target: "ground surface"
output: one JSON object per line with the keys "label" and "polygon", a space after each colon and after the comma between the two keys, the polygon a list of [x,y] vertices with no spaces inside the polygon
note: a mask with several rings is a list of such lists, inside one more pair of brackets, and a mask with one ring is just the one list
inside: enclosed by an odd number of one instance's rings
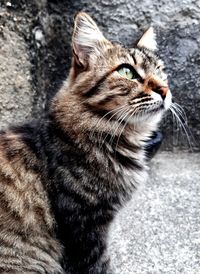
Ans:
{"label": "ground surface", "polygon": [[161,153],[153,159],[151,165],[150,178],[146,184],[140,189],[136,193],[131,201],[126,208],[120,212],[111,228],[110,243],[110,251],[112,255],[112,264],[116,274],[200,274],[200,217],[199,213],[200,207],[200,154],[192,154],[180,153],[176,154],[166,153]]}

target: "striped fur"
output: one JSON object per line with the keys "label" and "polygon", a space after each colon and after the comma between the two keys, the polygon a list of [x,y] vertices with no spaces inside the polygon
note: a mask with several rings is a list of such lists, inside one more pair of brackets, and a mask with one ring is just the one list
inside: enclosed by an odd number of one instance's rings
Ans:
{"label": "striped fur", "polygon": [[[108,270],[109,258],[106,249],[106,241],[109,225],[120,208],[130,199],[133,192],[139,184],[145,181],[147,174],[147,167],[145,153],[145,144],[152,132],[156,129],[164,111],[170,104],[171,96],[167,84],[166,76],[162,70],[163,64],[148,47],[143,45],[145,39],[135,48],[127,49],[106,40],[92,19],[86,13],[81,13],[76,16],[72,45],[74,54],[71,71],[67,80],[52,102],[49,112],[44,119],[19,127],[13,127],[0,134],[0,273],[21,274],[25,273],[72,274],[106,274]],[[130,80],[119,75],[118,69],[123,64],[132,67],[135,79]]]}

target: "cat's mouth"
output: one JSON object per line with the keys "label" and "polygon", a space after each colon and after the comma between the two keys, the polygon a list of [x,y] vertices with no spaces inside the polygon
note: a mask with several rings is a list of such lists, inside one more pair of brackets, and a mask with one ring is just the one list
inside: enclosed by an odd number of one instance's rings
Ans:
{"label": "cat's mouth", "polygon": [[172,103],[172,95],[170,90],[168,90],[167,95],[164,101],[164,106],[165,110],[169,109]]}
{"label": "cat's mouth", "polygon": [[160,111],[164,111],[165,109],[164,102],[160,104],[152,107],[152,108],[149,109],[149,112],[155,113]]}
{"label": "cat's mouth", "polygon": [[158,102],[150,105],[143,111],[141,111],[140,115],[141,113],[141,116],[145,115],[144,116],[152,114],[156,114],[160,112],[163,112],[165,110],[165,106],[164,101],[163,102],[159,102],[158,104]]}
{"label": "cat's mouth", "polygon": [[141,109],[137,111],[133,111],[133,114],[129,116],[125,119],[124,120],[131,124],[132,124],[144,121],[156,121],[161,119],[163,112],[164,114],[165,109],[164,102],[160,102],[159,104],[152,105],[148,105],[150,106],[146,108],[141,110]]}

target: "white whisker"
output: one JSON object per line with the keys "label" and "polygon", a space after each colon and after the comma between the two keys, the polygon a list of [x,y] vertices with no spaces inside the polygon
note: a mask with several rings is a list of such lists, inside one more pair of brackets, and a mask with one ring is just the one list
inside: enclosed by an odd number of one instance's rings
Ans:
{"label": "white whisker", "polygon": [[129,106],[117,121],[118,122],[118,126],[115,128],[110,141],[111,142],[109,142],[111,146],[114,140],[115,135],[120,127],[122,122],[124,121],[129,114]]}
{"label": "white whisker", "polygon": [[[115,117],[113,116],[120,115],[120,118],[126,110],[127,106],[126,108],[126,105],[125,105],[117,111],[111,116],[107,122],[108,123]],[[116,123],[117,124],[118,123],[118,119],[117,119],[112,126],[110,131],[108,131],[104,139],[101,141],[103,133],[105,132],[101,131],[100,133],[99,144],[101,144],[101,145],[100,149],[101,148],[108,135],[112,130],[113,126],[114,128]]]}
{"label": "white whisker", "polygon": [[[177,105],[179,104],[174,105],[174,104],[175,103],[171,104],[170,108],[169,108],[177,122],[177,126],[180,125],[180,129],[184,129],[183,130],[187,138],[188,143],[191,150],[192,152],[193,150],[193,145],[192,147],[191,137],[194,138],[189,128],[187,122],[186,114],[185,113],[180,106]],[[195,141],[194,139],[192,140]]]}
{"label": "white whisker", "polygon": [[127,105],[122,105],[124,106],[120,106],[120,107],[115,109],[108,112],[98,120],[98,121],[90,135],[90,138],[92,138],[94,134],[96,128],[98,127],[105,117],[114,112],[116,112],[110,117],[112,118],[122,109]]}
{"label": "white whisker", "polygon": [[137,110],[137,109],[131,113],[131,109],[128,114],[129,115],[130,115],[122,128],[122,129],[118,137],[115,149],[117,149],[117,148],[119,141],[120,138],[122,134],[130,119],[130,118],[134,117],[132,116],[135,115],[135,114]]}

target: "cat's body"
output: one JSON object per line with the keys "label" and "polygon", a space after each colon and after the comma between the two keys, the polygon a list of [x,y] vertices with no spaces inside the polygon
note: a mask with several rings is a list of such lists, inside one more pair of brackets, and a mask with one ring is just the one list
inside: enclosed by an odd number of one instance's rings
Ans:
{"label": "cat's body", "polygon": [[[9,250],[17,254],[19,266],[22,259],[24,266],[23,270],[27,273],[28,266],[34,270],[40,269],[42,274],[45,268],[48,273],[58,273],[58,265],[63,259],[64,250],[59,244],[55,237],[61,238],[66,249],[65,266],[69,273],[90,273],[85,266],[91,265],[97,260],[98,264],[102,255],[102,261],[107,260],[103,255],[109,225],[119,207],[128,199],[139,182],[145,180],[146,174],[143,152],[138,145],[125,139],[113,139],[113,145],[107,149],[103,146],[99,148],[98,140],[85,134],[78,143],[63,131],[55,122],[45,119],[37,123],[13,129],[9,132],[1,134],[1,165],[0,176],[1,180],[0,191],[1,205],[0,262],[0,266],[4,265],[5,256],[1,256],[1,252],[9,246]],[[74,269],[69,270],[70,266],[67,261],[71,256],[79,272]],[[128,151],[120,153],[120,146],[132,148]],[[95,265],[95,269],[91,273],[105,273],[100,266],[98,272]],[[17,266],[10,265],[11,269],[17,270]],[[118,150],[114,148],[118,140]],[[79,269],[78,262],[82,262]],[[91,138],[90,143],[86,138]],[[92,138],[96,143],[92,143]],[[53,217],[51,212],[53,208]],[[26,263],[26,257],[29,258]],[[86,257],[87,261],[83,262]]]}
{"label": "cat's body", "polygon": [[[130,50],[124,49],[120,46],[113,45],[104,38],[90,17],[83,13],[77,16],[73,42],[74,62],[68,79],[56,96],[52,103],[49,114],[42,120],[25,126],[13,128],[0,134],[0,273],[41,273],[56,274],[60,273],[75,274],[107,274],[109,257],[106,253],[106,242],[109,226],[119,208],[131,198],[131,194],[140,182],[145,180],[146,176],[145,142],[156,128],[163,112],[163,108],[170,103],[170,93],[166,88],[166,84],[161,71],[157,72],[155,78],[150,77],[150,72],[155,74],[155,68],[159,66],[158,60],[151,51],[142,47],[142,39],[137,48]],[[138,66],[137,81],[120,76],[131,67]],[[136,108],[130,113],[131,101]],[[148,71],[148,81],[146,82],[144,73]],[[149,112],[143,110],[148,104],[150,108]],[[152,98],[150,90],[156,90]],[[95,35],[91,36],[93,31]]]}

